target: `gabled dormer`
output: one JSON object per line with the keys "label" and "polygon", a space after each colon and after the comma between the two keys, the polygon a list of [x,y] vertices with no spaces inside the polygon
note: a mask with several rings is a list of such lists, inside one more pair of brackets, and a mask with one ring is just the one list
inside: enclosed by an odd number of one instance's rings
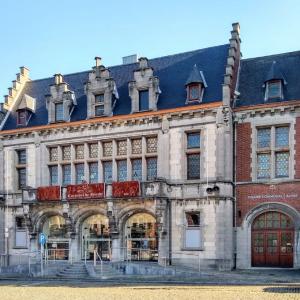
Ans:
{"label": "gabled dormer", "polygon": [[50,94],[45,96],[46,98],[46,105],[48,112],[48,123],[62,122],[66,122],[70,121],[70,117],[72,112],[74,108],[77,104],[74,92],[70,90],[68,84],[63,81],[63,76],[60,74],[55,74],[54,77],[55,83],[50,86]]}
{"label": "gabled dormer", "polygon": [[30,95],[24,94],[16,110],[17,114],[17,126],[26,126],[28,123],[33,113],[35,113],[36,107],[36,99],[29,96]]}
{"label": "gabled dormer", "polygon": [[187,80],[185,85],[186,87],[186,91],[187,95],[186,100],[186,104],[193,103],[200,103],[202,100],[204,93],[205,88],[207,88],[207,85],[204,76],[203,72],[199,70],[196,64],[195,64],[192,69]]}
{"label": "gabled dormer", "polygon": [[159,96],[161,92],[159,85],[159,78],[153,75],[153,69],[148,64],[148,59],[144,57],[139,59],[139,67],[134,73],[134,80],[129,83],[129,95],[131,98],[132,109],[131,111],[132,113],[142,111],[157,110],[157,104]]}
{"label": "gabled dormer", "polygon": [[113,108],[117,99],[119,98],[115,81],[110,74],[110,70],[104,67],[101,63],[101,58],[96,56],[96,64],[92,71],[89,73],[89,77],[88,81],[85,85],[85,92],[87,96],[87,117],[90,118],[101,116],[111,116],[113,113]]}
{"label": "gabled dormer", "polygon": [[287,83],[276,61],[273,61],[271,65],[265,80],[263,87],[265,90],[265,98],[264,96],[265,101],[271,100],[274,99],[283,99],[283,86],[287,84]]}

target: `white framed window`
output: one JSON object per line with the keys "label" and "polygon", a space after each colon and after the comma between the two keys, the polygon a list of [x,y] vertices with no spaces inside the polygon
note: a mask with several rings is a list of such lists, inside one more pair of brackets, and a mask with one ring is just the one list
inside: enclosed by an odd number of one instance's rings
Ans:
{"label": "white framed window", "polygon": [[256,159],[256,179],[262,179],[285,178],[289,178],[290,164],[290,143],[289,139],[290,131],[290,127],[287,125],[278,126],[273,126],[263,127],[257,128]]}
{"label": "white framed window", "polygon": [[282,98],[283,95],[282,90],[282,81],[280,80],[273,80],[266,82],[265,101],[266,99],[266,101],[271,99]]}
{"label": "white framed window", "polygon": [[16,217],[15,220],[15,247],[18,248],[27,248],[27,234],[25,221],[24,217]]}
{"label": "white framed window", "polygon": [[185,219],[184,232],[183,237],[184,235],[183,244],[183,248],[187,250],[200,250],[202,247],[202,236],[201,227],[200,212],[198,211],[186,211],[185,214]]}

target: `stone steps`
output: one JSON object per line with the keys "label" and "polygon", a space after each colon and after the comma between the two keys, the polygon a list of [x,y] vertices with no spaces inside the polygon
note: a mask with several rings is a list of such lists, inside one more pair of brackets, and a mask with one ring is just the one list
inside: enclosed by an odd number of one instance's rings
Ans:
{"label": "stone steps", "polygon": [[89,277],[89,275],[84,264],[80,263],[75,263],[77,264],[69,265],[67,266],[56,274],[57,277],[62,278],[85,278]]}

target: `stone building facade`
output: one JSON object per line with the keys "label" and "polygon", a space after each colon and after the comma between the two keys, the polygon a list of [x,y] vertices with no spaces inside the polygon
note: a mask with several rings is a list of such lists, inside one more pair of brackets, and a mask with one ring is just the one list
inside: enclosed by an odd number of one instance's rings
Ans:
{"label": "stone building facade", "polygon": [[228,44],[149,60],[143,56],[137,61],[107,68],[98,56],[94,67],[89,71],[30,81],[28,69],[22,67],[1,109],[0,174],[0,188],[2,192],[0,233],[1,251],[12,265],[17,256],[40,249],[39,237],[42,232],[46,235],[45,257],[55,260],[76,260],[93,259],[95,255],[105,260],[146,260],[197,267],[226,269],[259,266],[299,267],[299,228],[298,181],[299,173],[297,143],[298,136],[299,74],[295,70],[300,56],[298,52],[241,61],[239,24],[234,23]]}

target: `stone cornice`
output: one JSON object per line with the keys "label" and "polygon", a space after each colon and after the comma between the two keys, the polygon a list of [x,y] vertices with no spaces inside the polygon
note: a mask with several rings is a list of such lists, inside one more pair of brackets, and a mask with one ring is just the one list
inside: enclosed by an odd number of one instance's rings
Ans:
{"label": "stone cornice", "polygon": [[70,132],[78,132],[86,130],[94,130],[99,128],[100,126],[104,128],[114,128],[122,126],[130,126],[154,123],[160,122],[164,116],[169,120],[176,119],[190,118],[194,116],[203,116],[208,112],[216,113],[216,109],[222,105],[221,101],[215,102],[189,106],[181,107],[173,109],[166,109],[158,111],[153,111],[137,113],[126,115],[121,115],[109,117],[102,117],[85,120],[44,125],[42,126],[35,126],[31,127],[0,131],[0,138],[11,139],[17,137],[22,138],[32,136],[36,133],[43,136],[54,133],[67,131]]}

